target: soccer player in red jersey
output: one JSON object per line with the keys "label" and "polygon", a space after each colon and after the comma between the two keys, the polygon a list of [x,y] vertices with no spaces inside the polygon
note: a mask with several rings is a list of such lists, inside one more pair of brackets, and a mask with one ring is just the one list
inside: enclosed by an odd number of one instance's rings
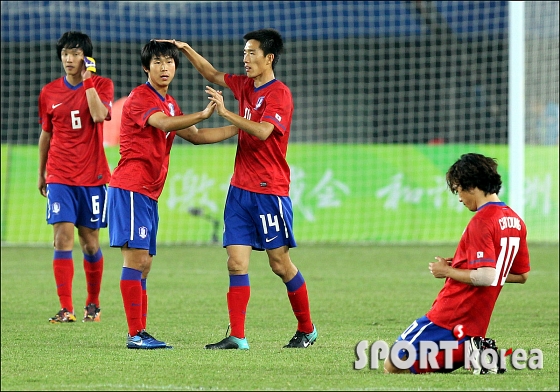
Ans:
{"label": "soccer player in red jersey", "polygon": [[172,44],[152,40],[143,47],[141,54],[141,64],[147,76],[147,82],[133,89],[127,98],[123,106],[120,130],[120,160],[112,175],[108,192],[108,213],[110,245],[114,247],[120,247],[124,261],[121,276],[120,287],[128,328],[127,348],[132,349],[148,349],[171,348],[164,342],[156,339],[146,331],[148,302],[147,287],[147,278],[151,268],[153,257],[156,253],[156,239],[159,221],[158,208],[158,199],[163,189],[167,176],[172,144],[176,135],[184,138],[190,127],[212,115],[216,104],[209,102],[204,110],[191,114],[183,114],[176,101],[168,92],[169,86],[175,76],[179,61],[179,50]]}
{"label": "soccer player in red jersey", "polygon": [[75,322],[72,289],[74,266],[72,251],[74,244],[74,226],[76,226],[82,251],[87,287],[87,297],[83,322],[100,321],[100,306],[99,299],[104,261],[99,242],[99,229],[107,226],[105,211],[106,186],[111,176],[103,145],[103,122],[111,119],[111,110],[114,94],[113,80],[95,74],[95,63],[92,57],[93,47],[90,37],[78,31],[70,31],[63,34],[56,44],[57,56],[61,61],[66,74],[44,86],[40,93],[38,103],[40,123],[42,127],[39,143],[38,189],[47,200],[47,223],[53,225],[54,239],[53,269],[61,310],[48,321],[52,323]]}
{"label": "soccer player in red jersey", "polygon": [[285,348],[307,348],[317,340],[317,331],[311,319],[308,295],[306,283],[301,273],[291,260],[288,248],[296,246],[292,228],[293,224],[293,213],[291,200],[289,196],[290,172],[286,157],[293,110],[293,102],[291,92],[285,84],[275,78],[274,69],[283,50],[282,36],[274,29],[264,29],[246,33],[243,59],[246,75],[227,74],[216,70],[210,63],[186,43],[172,40],[186,56],[203,77],[212,83],[230,88],[239,104],[238,115],[225,107],[222,94],[209,86],[206,90],[210,99],[215,102],[217,113],[231,124],[225,127],[200,129],[196,134],[191,131],[190,141],[196,144],[206,143],[202,136],[214,132],[225,138],[238,134],[238,144],[233,175],[225,204],[223,244],[227,251],[227,265],[229,272],[229,288],[227,299],[231,334],[218,343],[205,345],[206,349],[249,349],[245,334],[245,316],[250,294],[250,287],[248,271],[250,256],[253,249],[261,251],[266,250],[272,271],[281,278],[286,286],[289,300],[298,323],[296,332]]}
{"label": "soccer player in red jersey", "polygon": [[[434,278],[445,278],[445,283],[427,314],[413,322],[396,340],[409,342],[416,351],[416,361],[410,369],[397,369],[388,356],[385,362],[385,372],[401,373],[449,372],[465,365],[465,350],[497,349],[493,340],[485,337],[496,301],[505,283],[526,283],[530,269],[529,255],[526,238],[527,232],[525,223],[514,211],[498,198],[502,182],[494,159],[475,153],[463,154],[451,167],[446,174],[448,187],[470,211],[475,213],[463,233],[453,258],[436,257],[436,262],[429,263],[429,269]],[[451,369],[445,368],[444,351],[440,351],[436,357],[438,366],[419,367],[419,346],[422,341],[440,342],[458,340],[458,349],[453,350],[453,365]],[[504,372],[503,367],[488,370],[478,365],[478,371],[482,373]],[[407,351],[402,349],[398,357],[406,359]]]}

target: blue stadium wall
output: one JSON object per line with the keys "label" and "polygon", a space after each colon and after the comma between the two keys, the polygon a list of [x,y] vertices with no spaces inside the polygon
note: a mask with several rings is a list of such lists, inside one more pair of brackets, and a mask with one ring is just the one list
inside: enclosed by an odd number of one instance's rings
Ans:
{"label": "blue stadium wall", "polygon": [[[145,78],[140,66],[139,54],[144,42],[157,37],[175,38],[187,41],[198,51],[207,56],[219,70],[243,74],[241,57],[244,33],[254,29],[271,26],[281,31],[286,41],[286,51],[277,68],[277,77],[287,83],[292,90],[296,107],[292,140],[299,142],[389,143],[425,143],[435,139],[447,142],[507,143],[507,2],[430,2],[448,30],[429,25],[414,9],[415,2],[273,1],[261,2],[17,2],[1,2],[2,80],[2,143],[36,143],[38,138],[37,97],[42,86],[63,73],[55,53],[55,42],[65,30],[81,30],[91,36],[101,75],[112,77],[115,83],[115,99],[125,96]],[[205,100],[204,83],[184,58],[180,78],[194,81],[174,83],[172,93],[179,101],[184,112],[198,111]],[[494,103],[492,109],[481,103],[480,90],[485,90],[485,101]],[[449,102],[462,102],[459,108]]]}

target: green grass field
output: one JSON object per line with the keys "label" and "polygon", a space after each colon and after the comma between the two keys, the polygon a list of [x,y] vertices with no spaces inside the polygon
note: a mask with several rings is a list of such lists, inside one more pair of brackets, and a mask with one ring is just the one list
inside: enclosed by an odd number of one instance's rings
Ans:
{"label": "green grass field", "polygon": [[[245,352],[203,350],[204,345],[223,339],[228,324],[226,298],[228,282],[225,251],[220,246],[194,247],[159,247],[148,282],[149,304],[148,332],[174,346],[173,350],[126,350],[125,345],[127,329],[119,287],[122,260],[119,249],[104,248],[105,270],[101,296],[102,322],[94,324],[77,323],[51,326],[47,321],[59,308],[52,270],[52,248],[3,247],[1,263],[1,390],[559,390],[559,245],[531,246],[532,273],[526,285],[506,285],[497,303],[487,336],[496,339],[499,348],[541,348],[544,354],[544,368],[540,370],[509,370],[503,375],[475,376],[462,369],[450,374],[410,375],[386,375],[380,370],[353,370],[355,345],[362,340],[391,342],[415,319],[427,312],[443,283],[429,275],[428,265],[435,255],[452,256],[454,246],[391,246],[301,245],[291,251],[293,260],[302,272],[308,284],[313,320],[320,335],[314,346],[304,350],[286,350],[281,348],[293,336],[296,326],[283,283],[269,270],[265,253],[253,253],[250,270],[252,293],[248,308],[246,333],[251,349]],[[80,252],[75,248],[74,306],[81,310],[85,300],[85,282]]]}

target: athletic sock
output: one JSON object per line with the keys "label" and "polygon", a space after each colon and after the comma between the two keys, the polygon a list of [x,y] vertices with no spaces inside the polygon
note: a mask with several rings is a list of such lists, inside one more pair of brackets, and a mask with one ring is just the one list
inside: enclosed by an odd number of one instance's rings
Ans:
{"label": "athletic sock", "polygon": [[142,300],[141,271],[126,267],[123,267],[120,283],[120,287],[128,326],[128,332],[130,336],[134,336],[143,329],[142,322]]}
{"label": "athletic sock", "polygon": [[229,290],[227,294],[227,300],[229,316],[231,331],[230,335],[241,339],[245,338],[245,323],[246,311],[250,295],[250,286],[248,273],[243,275],[229,275],[230,283]]}
{"label": "athletic sock", "polygon": [[85,273],[87,290],[87,295],[86,306],[93,302],[99,309],[100,306],[99,297],[101,286],[102,277],[104,265],[104,259],[100,248],[94,255],[88,255],[84,253],[84,257],[83,264]]}
{"label": "athletic sock", "polygon": [[305,281],[299,270],[297,273],[290,281],[285,283],[287,290],[288,297],[292,307],[295,316],[298,321],[298,325],[297,329],[302,332],[307,334],[313,332],[313,325],[311,320],[309,303],[308,294]]}
{"label": "athletic sock", "polygon": [[148,300],[147,291],[147,283],[146,279],[141,279],[142,295],[142,329],[146,329],[147,319]]}
{"label": "athletic sock", "polygon": [[53,268],[56,285],[61,308],[66,308],[69,312],[73,313],[74,311],[72,297],[72,286],[74,274],[74,265],[72,257],[72,250],[66,251],[55,250],[53,258]]}

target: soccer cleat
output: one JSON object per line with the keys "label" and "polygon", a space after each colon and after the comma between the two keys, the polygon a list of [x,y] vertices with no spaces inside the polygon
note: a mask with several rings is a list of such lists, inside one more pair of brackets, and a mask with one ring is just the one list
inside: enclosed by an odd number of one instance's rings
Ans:
{"label": "soccer cleat", "polygon": [[99,322],[100,320],[100,311],[101,309],[97,307],[94,303],[91,303],[85,307],[84,310],[84,317],[82,321],[83,322]]}
{"label": "soccer cleat", "polygon": [[297,330],[295,334],[291,339],[288,344],[282,348],[306,348],[313,344],[317,340],[318,334],[315,326],[313,324],[313,330],[311,333],[307,334]]}
{"label": "soccer cleat", "polygon": [[218,342],[214,344],[209,344],[205,346],[205,349],[231,349],[248,350],[249,346],[246,338],[241,339],[233,336],[229,336]]}
{"label": "soccer cleat", "polygon": [[[489,338],[477,337],[471,337],[469,348],[468,348],[471,352],[478,351],[478,355],[473,356],[474,360],[473,374],[477,375],[492,374],[501,374],[506,371],[505,364],[502,363],[498,349],[494,340]],[[497,361],[497,366],[488,369],[486,366],[482,366],[481,355],[484,350],[493,351]],[[492,361],[492,356],[487,353],[484,359],[485,364],[490,364]]]}
{"label": "soccer cleat", "polygon": [[75,322],[76,318],[74,314],[69,312],[66,308],[62,308],[57,314],[49,319],[49,322],[54,324],[55,323],[66,323]]}
{"label": "soccer cleat", "polygon": [[160,349],[164,348],[169,349],[173,347],[168,345],[164,342],[156,339],[144,330],[134,336],[128,335],[127,340],[127,349]]}

